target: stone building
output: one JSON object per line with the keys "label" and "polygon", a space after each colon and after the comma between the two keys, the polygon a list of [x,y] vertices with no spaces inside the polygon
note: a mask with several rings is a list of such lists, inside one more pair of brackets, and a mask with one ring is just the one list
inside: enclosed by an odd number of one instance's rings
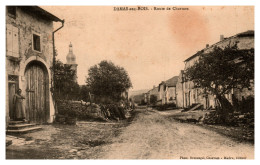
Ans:
{"label": "stone building", "polygon": [[25,97],[24,101],[26,114],[26,119],[34,123],[50,123],[54,120],[55,112],[51,90],[53,77],[50,69],[53,64],[53,22],[61,22],[63,27],[64,21],[41,8],[37,6],[8,6],[6,9],[6,117],[7,125],[9,121],[14,119],[14,108],[13,99],[14,95],[19,87],[22,91],[22,93]]}
{"label": "stone building", "polygon": [[[202,104],[204,108],[215,107],[215,98],[212,94],[207,94],[203,89],[196,87],[192,81],[189,81],[185,80],[185,70],[192,66],[196,61],[198,61],[200,55],[202,55],[205,53],[209,53],[213,51],[214,47],[218,47],[223,49],[228,46],[232,46],[236,44],[237,44],[238,49],[243,50],[248,50],[254,48],[254,31],[248,31],[235,35],[225,39],[223,35],[220,36],[220,41],[210,46],[208,45],[203,49],[185,60],[185,65],[184,72],[179,75],[179,78],[180,82],[178,82],[177,96],[180,100],[183,96],[183,103],[179,101],[177,106],[186,108],[198,103]],[[226,98],[231,102],[232,102],[232,96],[235,96],[238,100],[242,100],[242,98],[255,95],[254,94],[254,88],[253,79],[252,82],[252,87],[249,89],[243,89],[242,91],[234,88],[230,94],[226,94]]]}
{"label": "stone building", "polygon": [[152,89],[147,92],[147,102],[149,105],[153,103],[149,102],[151,101],[151,97],[155,97],[156,99],[156,103],[159,97],[158,85],[156,88],[155,85]]}
{"label": "stone building", "polygon": [[184,81],[184,72],[185,71],[181,70],[179,76],[178,75],[178,80],[176,86],[176,106],[180,108],[183,108],[184,106],[184,97],[183,93],[184,87],[183,88],[184,83],[183,85]]}
{"label": "stone building", "polygon": [[77,68],[78,64],[76,62],[76,57],[74,53],[73,55],[73,48],[71,43],[70,42],[69,48],[69,52],[66,57],[66,59],[67,61],[65,65],[67,65],[71,66],[71,69],[75,71],[75,76],[73,78],[76,83],[77,81]]}
{"label": "stone building", "polygon": [[178,76],[176,76],[172,77],[173,78],[167,80],[160,83],[158,87],[159,95],[159,100],[160,100],[162,105],[171,103],[175,103],[176,105],[176,85],[178,80]]}

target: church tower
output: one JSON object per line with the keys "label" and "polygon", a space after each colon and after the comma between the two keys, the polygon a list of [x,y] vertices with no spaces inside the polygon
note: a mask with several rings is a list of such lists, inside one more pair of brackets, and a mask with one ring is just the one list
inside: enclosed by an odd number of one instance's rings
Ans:
{"label": "church tower", "polygon": [[69,45],[69,52],[66,57],[67,62],[66,65],[70,65],[71,67],[71,69],[75,70],[75,77],[73,78],[76,83],[77,81],[77,68],[78,64],[76,62],[76,57],[73,53],[73,50],[71,42]]}

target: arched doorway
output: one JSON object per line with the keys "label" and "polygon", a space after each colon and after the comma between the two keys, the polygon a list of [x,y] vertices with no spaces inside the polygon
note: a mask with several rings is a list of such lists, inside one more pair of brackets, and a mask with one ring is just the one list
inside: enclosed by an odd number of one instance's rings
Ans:
{"label": "arched doorway", "polygon": [[31,122],[40,124],[45,123],[47,122],[49,115],[49,86],[49,82],[48,73],[46,67],[40,62],[36,61],[32,61],[27,65],[25,70],[26,88],[26,119],[27,119]]}

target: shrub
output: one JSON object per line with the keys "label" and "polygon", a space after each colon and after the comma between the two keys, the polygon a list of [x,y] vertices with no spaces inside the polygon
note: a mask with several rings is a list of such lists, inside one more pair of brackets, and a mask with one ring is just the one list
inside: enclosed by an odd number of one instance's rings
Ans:
{"label": "shrub", "polygon": [[75,109],[71,109],[67,111],[67,116],[72,118],[76,118],[77,116],[77,111]]}
{"label": "shrub", "polygon": [[254,97],[250,96],[248,97],[245,99],[243,99],[240,103],[242,113],[243,112],[254,112]]}

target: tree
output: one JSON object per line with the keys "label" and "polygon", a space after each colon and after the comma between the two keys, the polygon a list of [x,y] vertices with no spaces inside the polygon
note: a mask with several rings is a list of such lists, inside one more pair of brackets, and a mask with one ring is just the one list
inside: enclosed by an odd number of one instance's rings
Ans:
{"label": "tree", "polygon": [[56,98],[57,99],[77,99],[77,98],[79,94],[79,85],[71,78],[75,76],[75,71],[70,68],[72,67],[68,65],[64,65],[61,61],[57,60],[55,65],[54,86],[54,90]]}
{"label": "tree", "polygon": [[103,99],[109,99],[112,101],[119,101],[121,98],[121,94],[127,90],[131,87],[132,87],[132,84],[127,72],[126,71],[123,67],[117,66],[111,62],[106,61],[102,61],[97,65],[95,65],[90,68],[88,72],[88,76],[86,82],[87,84],[90,88],[91,93],[95,95],[96,101],[101,101]]}
{"label": "tree", "polygon": [[86,85],[82,85],[80,89],[80,99],[86,102],[90,101],[90,97],[89,99],[90,95],[89,97],[90,88]]}
{"label": "tree", "polygon": [[234,109],[230,102],[226,99],[224,95],[230,93],[233,88],[241,89],[250,87],[250,81],[254,79],[254,49],[246,50],[239,50],[236,44],[235,46],[222,49],[218,47],[215,47],[212,52],[208,53],[199,52],[200,57],[198,61],[192,66],[185,71],[186,76],[188,80],[193,81],[195,86],[203,88],[209,93],[215,95],[217,100],[218,100],[221,112],[223,114],[234,111]]}

